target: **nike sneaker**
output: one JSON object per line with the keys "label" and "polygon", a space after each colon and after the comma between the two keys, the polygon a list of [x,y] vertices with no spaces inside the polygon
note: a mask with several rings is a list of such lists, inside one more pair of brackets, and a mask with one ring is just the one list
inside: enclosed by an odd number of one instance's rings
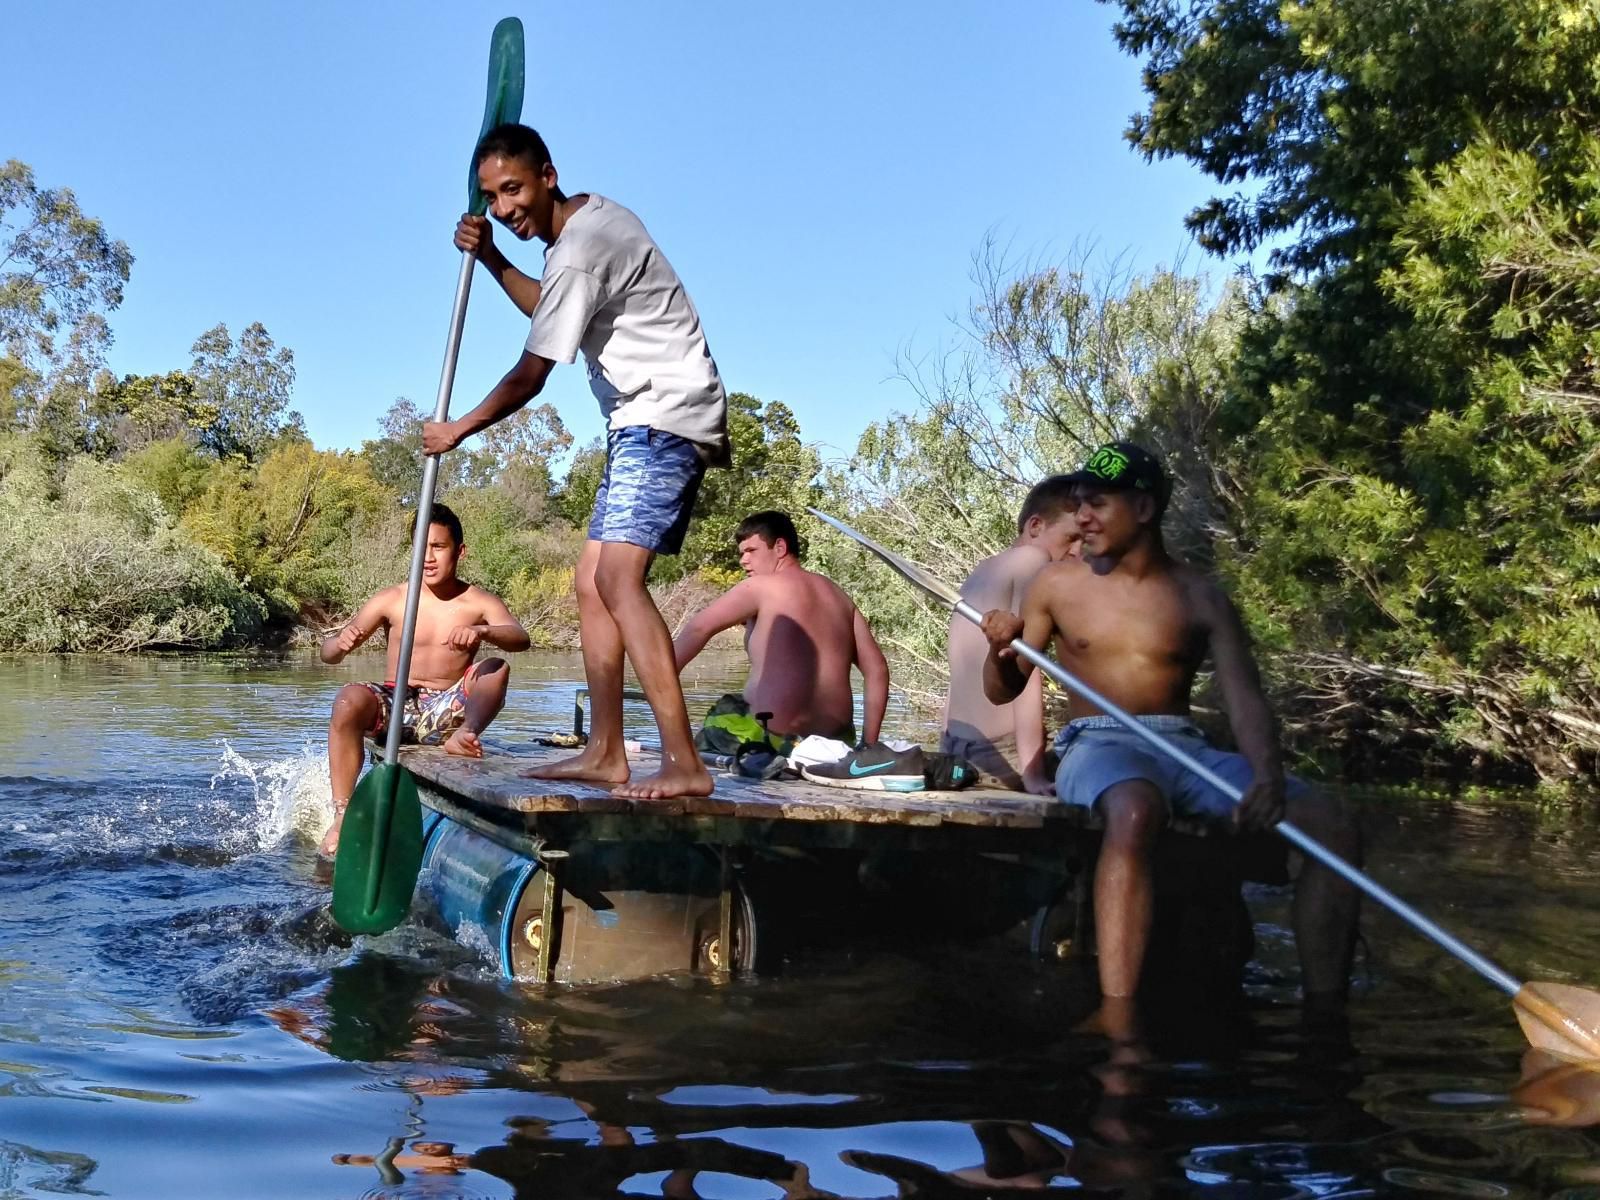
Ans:
{"label": "nike sneaker", "polygon": [[844,758],[832,763],[801,766],[801,773],[804,778],[826,786],[865,790],[904,792],[922,791],[925,787],[925,768],[923,750],[915,746],[905,751],[897,751],[881,743],[860,746]]}

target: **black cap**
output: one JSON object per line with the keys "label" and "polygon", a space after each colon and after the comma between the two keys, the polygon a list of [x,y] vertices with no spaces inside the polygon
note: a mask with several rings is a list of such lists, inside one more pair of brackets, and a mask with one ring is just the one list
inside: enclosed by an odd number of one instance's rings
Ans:
{"label": "black cap", "polygon": [[1106,488],[1139,490],[1153,496],[1163,509],[1170,493],[1170,483],[1160,461],[1145,449],[1131,442],[1115,442],[1102,445],[1092,453],[1082,468],[1066,477],[1072,482]]}

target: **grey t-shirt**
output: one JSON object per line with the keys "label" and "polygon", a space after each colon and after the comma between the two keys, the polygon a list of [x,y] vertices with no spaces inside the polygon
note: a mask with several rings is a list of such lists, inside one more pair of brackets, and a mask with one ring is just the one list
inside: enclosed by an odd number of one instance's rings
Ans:
{"label": "grey t-shirt", "polygon": [[726,463],[728,454],[726,394],[694,306],[673,268],[632,211],[592,193],[586,203],[569,217],[556,241],[547,248],[539,302],[533,311],[526,351],[554,361],[573,363],[580,348],[587,362],[590,385],[612,430],[642,425],[672,433],[701,445],[711,463]]}

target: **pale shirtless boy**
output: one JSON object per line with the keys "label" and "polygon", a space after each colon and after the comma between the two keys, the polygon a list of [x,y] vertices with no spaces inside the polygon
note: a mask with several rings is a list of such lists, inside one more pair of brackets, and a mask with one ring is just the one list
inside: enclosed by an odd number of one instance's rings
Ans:
{"label": "pale shirtless boy", "polygon": [[[459,518],[444,504],[434,504],[429,531],[407,695],[403,711],[404,740],[428,744],[441,743],[448,754],[481,758],[479,735],[502,708],[510,675],[507,663],[497,656],[473,662],[483,643],[508,651],[526,650],[531,643],[527,633],[498,596],[458,579],[456,572],[465,550]],[[318,852],[329,858],[336,852],[343,815],[360,773],[364,737],[385,737],[393,701],[400,637],[388,636],[386,682],[348,683],[335,697],[329,726],[328,755],[335,819]],[[319,651],[323,662],[335,665],[378,630],[398,631],[404,616],[406,585],[401,583],[379,592],[365,603],[341,632],[324,640]]]}
{"label": "pale shirtless boy", "polygon": [[674,641],[674,653],[680,673],[717,632],[743,624],[751,671],[742,695],[751,712],[772,713],[767,729],[786,740],[816,734],[854,744],[852,665],[861,669],[864,687],[863,733],[866,744],[877,744],[887,703],[889,678],[886,660],[866,621],[849,597],[833,582],[800,566],[798,534],[789,515],[769,510],[749,516],[737,527],[735,538],[746,579],[692,617]]}
{"label": "pale shirtless boy", "polygon": [[[983,669],[990,647],[982,632],[966,618],[952,614],[948,634],[949,684],[940,751],[965,759],[979,771],[979,784],[1048,796],[1055,787],[1045,761],[1045,734],[1042,677],[1035,673],[1016,700],[1000,706],[990,702],[983,692]],[[960,588],[961,597],[981,613],[992,610],[1021,611],[1023,594],[1034,577],[1049,563],[1077,558],[1081,540],[1076,523],[1074,485],[1065,475],[1049,477],[1035,486],[1026,497],[1017,520],[1018,535],[1008,548],[980,562]]]}
{"label": "pale shirtless boy", "polygon": [[[1054,642],[1060,663],[1070,672],[1244,791],[1239,806],[1074,694],[1068,724],[1057,739],[1056,793],[1063,802],[1098,809],[1105,825],[1096,872],[1094,902],[1101,991],[1108,999],[1134,996],[1152,926],[1154,844],[1171,815],[1210,819],[1242,829],[1266,829],[1287,815],[1300,828],[1348,860],[1359,857],[1358,833],[1337,802],[1284,775],[1274,724],[1239,615],[1216,582],[1168,556],[1159,530],[1170,487],[1158,460],[1130,442],[1099,447],[1075,479],[1084,562],[1046,566],[1027,589],[1020,616],[997,610],[986,614],[983,627],[991,648],[983,673],[989,700],[1005,704],[1022,693],[1034,668],[1007,647],[1015,636],[1042,651]],[[1356,892],[1326,869],[1308,859],[1298,875],[1293,912],[1306,997],[1334,998],[1344,994],[1355,927]],[[1241,754],[1211,748],[1190,717],[1190,694],[1196,671],[1210,656]]]}

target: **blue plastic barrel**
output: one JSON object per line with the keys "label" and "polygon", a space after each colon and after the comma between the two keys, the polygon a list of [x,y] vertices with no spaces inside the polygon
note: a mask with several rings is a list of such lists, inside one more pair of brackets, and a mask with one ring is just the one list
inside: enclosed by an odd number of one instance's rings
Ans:
{"label": "blue plastic barrel", "polygon": [[457,937],[468,924],[479,929],[498,956],[500,972],[505,979],[514,978],[512,949],[520,903],[539,868],[539,864],[435,813],[429,813],[421,874],[443,921]]}

